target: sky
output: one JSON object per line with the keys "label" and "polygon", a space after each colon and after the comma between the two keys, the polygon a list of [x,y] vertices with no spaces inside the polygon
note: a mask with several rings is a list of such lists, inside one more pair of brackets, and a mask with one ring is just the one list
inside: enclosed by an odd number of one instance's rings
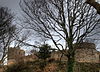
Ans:
{"label": "sky", "polygon": [[[0,6],[6,6],[12,10],[13,12],[18,13],[21,11],[20,8],[19,4],[20,0],[0,0]],[[96,0],[96,1],[100,3],[100,0]]]}
{"label": "sky", "polygon": [[[22,12],[19,5],[20,0],[0,0],[0,6],[5,6],[9,8],[10,9],[11,9],[12,13],[13,11],[15,15],[16,13],[16,17],[17,16],[21,15],[21,11]],[[100,0],[95,0],[99,2],[100,2]]]}
{"label": "sky", "polygon": [[20,7],[19,4],[20,0],[0,0],[0,6],[5,6],[12,10],[13,12],[18,13],[20,11]]}
{"label": "sky", "polygon": [[[16,18],[21,15],[21,10],[19,4],[20,0],[0,0],[0,6],[9,7],[7,8],[11,9],[12,13],[15,13],[13,14],[17,17]],[[26,50],[26,49],[25,48],[25,50]],[[0,53],[0,55],[1,55],[1,54]]]}

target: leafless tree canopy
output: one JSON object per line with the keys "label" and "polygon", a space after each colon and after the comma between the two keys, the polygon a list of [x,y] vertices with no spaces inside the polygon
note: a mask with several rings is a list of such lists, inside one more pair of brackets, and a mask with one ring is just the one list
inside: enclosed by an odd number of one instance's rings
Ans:
{"label": "leafless tree canopy", "polygon": [[[23,1],[21,0],[20,5],[21,8],[25,14],[24,16],[25,20],[26,28],[31,29],[35,31],[40,35],[51,40],[52,40],[55,45],[62,53],[67,56],[68,60],[68,68],[67,72],[73,72],[74,64],[75,60],[74,58],[75,52],[75,48],[73,44],[75,43],[79,43],[83,41],[86,37],[91,36],[91,33],[92,31],[93,33],[95,29],[99,29],[100,27],[98,26],[100,23],[100,18],[99,18],[97,13],[94,8],[87,4],[83,2],[81,1],[83,0],[23,0]],[[69,48],[67,52],[68,53],[64,52],[63,53],[60,49],[62,48],[63,50]],[[93,36],[95,33],[92,34]]]}
{"label": "leafless tree canopy", "polygon": [[13,16],[10,10],[6,7],[0,7],[0,49],[3,54],[2,57],[1,61],[2,60],[4,60],[4,58],[6,55],[8,46],[9,46],[12,40],[13,34],[15,30],[15,25],[12,25]]}
{"label": "leafless tree canopy", "polygon": [[61,40],[67,44],[71,39],[72,43],[76,42],[80,42],[88,36],[90,35],[90,34],[94,29],[100,22],[100,19],[99,19],[97,14],[93,7],[90,6],[84,3],[79,0],[24,0],[20,2],[20,5],[22,9],[26,15],[26,17],[25,15],[26,20],[25,22],[29,25],[27,26],[29,29],[33,29],[33,30],[38,32],[41,35],[45,36],[47,38],[51,39],[58,48],[59,46],[57,45],[61,45],[62,48],[67,47],[60,44],[60,39]]}
{"label": "leafless tree canopy", "polygon": [[100,5],[97,1],[96,3],[96,0],[86,0],[86,3],[90,4],[92,6],[96,9],[98,14],[100,14]]}

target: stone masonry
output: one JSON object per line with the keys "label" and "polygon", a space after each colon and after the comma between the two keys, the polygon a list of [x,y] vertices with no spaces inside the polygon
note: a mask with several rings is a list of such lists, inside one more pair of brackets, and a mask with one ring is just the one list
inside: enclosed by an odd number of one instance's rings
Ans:
{"label": "stone masonry", "polygon": [[8,58],[7,56],[8,65],[11,64],[15,63],[17,61],[18,63],[18,61],[22,60],[22,59],[25,55],[25,51],[20,49],[21,48],[9,48],[8,51]]}
{"label": "stone masonry", "polygon": [[[76,61],[81,62],[87,62],[96,63],[100,63],[100,52],[96,50],[95,44],[91,43],[83,42],[85,43],[80,43],[80,45],[76,45],[75,59]],[[51,57],[52,58],[56,59],[54,60],[59,60],[66,61],[67,59],[68,58],[60,53],[62,52],[56,51],[54,52],[52,52]],[[67,52],[67,51],[66,50],[66,52]]]}

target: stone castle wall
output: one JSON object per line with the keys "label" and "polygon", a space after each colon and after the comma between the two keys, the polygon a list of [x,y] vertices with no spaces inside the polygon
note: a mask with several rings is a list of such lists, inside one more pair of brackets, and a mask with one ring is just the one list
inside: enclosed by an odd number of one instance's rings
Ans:
{"label": "stone castle wall", "polygon": [[[100,63],[100,52],[97,51],[95,46],[96,45],[92,43],[88,43],[84,42],[86,43],[81,43],[80,45],[76,45],[75,58],[76,61],[81,62],[91,62],[94,63],[92,62],[99,63]],[[23,59],[23,61],[32,61],[34,58],[34,60],[39,59],[35,56],[37,55],[33,55],[25,56],[25,51],[18,49],[12,48],[9,50],[8,57],[8,62],[14,62],[14,58],[16,61]],[[67,61],[67,57],[64,55],[60,53],[62,52],[58,51],[55,51],[51,53],[51,59],[59,60],[66,61]]]}
{"label": "stone castle wall", "polygon": [[25,55],[25,51],[17,48],[9,48],[8,53],[8,57],[7,58],[8,64],[16,63],[14,62],[17,61],[17,62],[22,60],[22,57],[26,56]]}
{"label": "stone castle wall", "polygon": [[76,53],[75,57],[76,61],[81,62],[94,62],[98,63],[100,59],[99,60],[99,56],[100,56],[96,50],[92,49],[77,49],[75,55]]}
{"label": "stone castle wall", "polygon": [[[96,45],[92,43],[88,43],[84,42],[84,43],[79,44],[81,45],[76,45],[75,59],[76,61],[81,62],[91,62],[100,63],[100,52],[97,51],[95,46]],[[56,60],[60,60],[60,57],[61,59],[62,61],[66,61],[67,59],[68,58],[60,53],[59,51],[57,52],[54,53],[54,51],[51,55],[51,58],[54,58]],[[61,58],[61,55],[62,55],[62,58]]]}
{"label": "stone castle wall", "polygon": [[75,53],[75,57],[76,61],[81,62],[97,62],[98,63],[100,59],[99,58],[100,55],[97,53],[99,53],[96,49],[96,47],[94,43],[90,43],[84,42],[85,43],[80,43],[79,46],[78,45]]}

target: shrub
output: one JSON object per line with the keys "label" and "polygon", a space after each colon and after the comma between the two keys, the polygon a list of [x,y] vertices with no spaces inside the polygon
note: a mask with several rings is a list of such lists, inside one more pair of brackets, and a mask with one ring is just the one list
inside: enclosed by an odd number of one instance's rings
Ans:
{"label": "shrub", "polygon": [[29,65],[25,64],[15,64],[13,65],[8,67],[6,71],[4,72],[33,72],[31,67]]}

